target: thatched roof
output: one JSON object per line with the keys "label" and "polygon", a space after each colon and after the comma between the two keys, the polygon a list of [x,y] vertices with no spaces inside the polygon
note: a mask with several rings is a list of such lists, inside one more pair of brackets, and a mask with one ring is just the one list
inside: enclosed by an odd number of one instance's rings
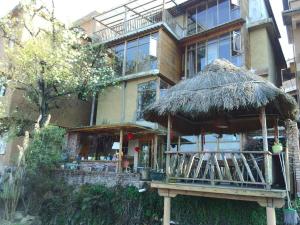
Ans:
{"label": "thatched roof", "polygon": [[[200,72],[197,76],[180,82],[168,90],[165,95],[145,110],[145,116],[146,120],[166,125],[166,119],[168,114],[172,114],[175,126],[179,127],[179,130],[189,122],[189,127],[193,124],[198,123],[197,127],[202,127],[201,123],[215,120],[219,118],[234,119],[249,117],[253,116],[257,118],[260,107],[266,107],[267,114],[275,116],[283,120],[288,118],[293,120],[297,118],[298,114],[298,109],[297,104],[292,97],[273,85],[272,83],[256,75],[250,71],[237,67],[225,60],[217,59],[206,67],[204,71]],[[252,125],[254,130],[257,126]],[[250,128],[252,122],[249,122]]]}

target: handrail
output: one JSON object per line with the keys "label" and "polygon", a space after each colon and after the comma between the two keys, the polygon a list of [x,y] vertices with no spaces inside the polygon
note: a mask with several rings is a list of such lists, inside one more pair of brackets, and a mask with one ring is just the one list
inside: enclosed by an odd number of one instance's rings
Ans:
{"label": "handrail", "polygon": [[170,162],[168,167],[166,168],[167,180],[174,180],[178,182],[184,181],[203,182],[207,182],[213,185],[220,183],[234,183],[244,185],[257,185],[269,189],[272,183],[272,168],[271,164],[272,160],[272,154],[268,151],[230,151],[169,151],[165,152],[166,156]]}
{"label": "handrail", "polygon": [[152,25],[163,22],[164,23],[179,37],[183,37],[184,33],[184,29],[179,25],[173,17],[167,10],[162,11],[164,10],[158,9],[160,10],[154,10],[144,15],[127,20],[113,26],[104,28],[94,32],[94,34],[99,40],[101,42],[107,41],[111,39],[117,38],[129,32],[145,28]]}

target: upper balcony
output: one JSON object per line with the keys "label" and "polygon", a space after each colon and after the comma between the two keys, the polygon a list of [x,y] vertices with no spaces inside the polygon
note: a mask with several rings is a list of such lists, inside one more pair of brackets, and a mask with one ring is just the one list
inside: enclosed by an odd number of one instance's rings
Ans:
{"label": "upper balcony", "polygon": [[208,0],[199,2],[191,0],[188,1],[184,0],[179,2],[175,0],[147,0],[133,0],[126,4],[99,14],[95,16],[96,26],[93,37],[96,42],[105,43],[129,36],[136,33],[163,26],[179,40],[185,37],[191,36],[214,28],[238,19],[241,17],[239,1],[233,0]]}
{"label": "upper balcony", "polygon": [[109,11],[104,12],[98,15],[94,18],[97,23],[96,27],[96,31],[94,33],[94,40],[101,43],[104,43],[118,39],[132,34],[164,25],[175,37],[179,39],[184,36],[184,30],[182,26],[178,23],[173,15],[175,11],[176,2],[172,0],[171,1],[165,0],[154,0],[150,1],[142,0],[133,0],[128,3],[113,9]]}

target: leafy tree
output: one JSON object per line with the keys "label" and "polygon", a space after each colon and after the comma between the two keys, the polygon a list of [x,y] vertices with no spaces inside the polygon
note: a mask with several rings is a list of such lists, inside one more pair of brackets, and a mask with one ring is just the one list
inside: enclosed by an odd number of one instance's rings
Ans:
{"label": "leafy tree", "polygon": [[0,20],[0,35],[7,40],[6,53],[6,59],[0,59],[0,64],[5,65],[5,69],[2,74],[12,85],[24,91],[26,98],[35,105],[42,117],[40,125],[43,126],[52,107],[59,107],[58,102],[62,97],[77,94],[85,99],[104,89],[108,85],[113,84],[113,71],[107,50],[102,45],[94,45],[84,33],[78,28],[69,28],[55,17],[54,9],[55,9],[53,1],[51,7],[45,6],[36,0],[31,0],[27,2],[20,3],[17,16],[15,12]]}

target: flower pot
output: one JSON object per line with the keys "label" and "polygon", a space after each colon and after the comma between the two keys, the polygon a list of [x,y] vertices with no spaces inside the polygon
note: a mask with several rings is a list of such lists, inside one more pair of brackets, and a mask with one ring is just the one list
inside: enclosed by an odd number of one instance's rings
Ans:
{"label": "flower pot", "polygon": [[273,154],[274,153],[278,153],[282,152],[283,148],[283,147],[281,143],[277,144],[274,144],[272,147]]}

